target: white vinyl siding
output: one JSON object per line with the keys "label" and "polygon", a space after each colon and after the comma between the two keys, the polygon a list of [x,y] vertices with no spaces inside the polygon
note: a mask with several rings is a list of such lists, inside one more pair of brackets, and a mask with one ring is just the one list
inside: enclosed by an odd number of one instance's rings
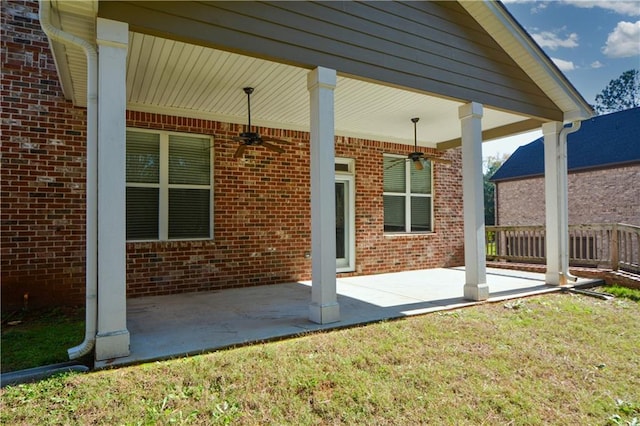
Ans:
{"label": "white vinyl siding", "polygon": [[127,182],[126,195],[127,240],[134,241],[208,239],[212,237],[213,198],[212,175],[212,140],[209,136],[194,135],[132,129],[127,129],[126,162],[126,178]]}
{"label": "white vinyl siding", "polygon": [[406,161],[404,157],[385,155],[383,164],[384,170],[384,187],[383,191],[384,205],[384,231],[388,233],[403,233],[432,232],[432,171],[431,162],[427,160],[423,161],[423,170],[417,170],[411,161]]}

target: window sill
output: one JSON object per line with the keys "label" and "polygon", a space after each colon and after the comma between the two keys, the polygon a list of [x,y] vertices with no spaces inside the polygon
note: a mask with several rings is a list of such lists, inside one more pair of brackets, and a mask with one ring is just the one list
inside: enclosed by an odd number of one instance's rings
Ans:
{"label": "window sill", "polygon": [[208,238],[203,238],[181,239],[177,239],[161,240],[157,239],[141,240],[126,240],[126,244],[134,244],[138,243],[142,244],[155,243],[170,243],[193,242],[212,241],[215,239],[207,237]]}
{"label": "window sill", "polygon": [[411,237],[426,236],[435,235],[435,232],[429,231],[427,232],[385,232],[384,235],[385,238]]}

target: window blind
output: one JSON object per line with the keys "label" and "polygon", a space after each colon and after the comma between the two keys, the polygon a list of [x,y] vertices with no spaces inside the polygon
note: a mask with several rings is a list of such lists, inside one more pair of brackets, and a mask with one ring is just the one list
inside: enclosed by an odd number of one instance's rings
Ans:
{"label": "window blind", "polygon": [[169,135],[169,184],[210,185],[210,139],[178,135]]}
{"label": "window blind", "polygon": [[160,138],[159,134],[130,131],[126,131],[126,179],[127,183],[159,183],[160,157]]}
{"label": "window blind", "polygon": [[158,239],[159,225],[158,211],[159,207],[159,188],[135,187],[126,187],[126,238],[130,240],[151,240]]}
{"label": "window blind", "polygon": [[431,194],[431,161],[423,161],[423,170],[417,170],[411,163],[410,180],[410,189],[411,193],[418,194]]}
{"label": "window blind", "polygon": [[210,193],[209,189],[181,189],[173,188],[169,190],[169,224],[168,235],[170,239],[201,238],[209,237],[210,232],[209,228],[210,218]]}
{"label": "window blind", "polygon": [[384,232],[405,232],[405,196],[400,196],[384,195]]}
{"label": "window blind", "polygon": [[411,232],[422,232],[431,230],[430,217],[431,219],[431,199],[427,197],[411,197]]}
{"label": "window blind", "polygon": [[407,162],[400,158],[388,157],[384,157],[384,192],[393,192],[404,193],[406,189],[406,179],[405,164]]}

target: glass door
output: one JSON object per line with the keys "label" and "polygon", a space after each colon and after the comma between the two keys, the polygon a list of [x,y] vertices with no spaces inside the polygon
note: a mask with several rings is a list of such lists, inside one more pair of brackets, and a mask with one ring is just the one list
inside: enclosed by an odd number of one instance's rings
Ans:
{"label": "glass door", "polygon": [[353,178],[348,176],[336,176],[335,189],[335,202],[336,210],[335,214],[336,230],[336,262],[337,272],[353,271],[355,268],[355,257],[354,259],[355,245],[353,203],[352,197],[353,189]]}

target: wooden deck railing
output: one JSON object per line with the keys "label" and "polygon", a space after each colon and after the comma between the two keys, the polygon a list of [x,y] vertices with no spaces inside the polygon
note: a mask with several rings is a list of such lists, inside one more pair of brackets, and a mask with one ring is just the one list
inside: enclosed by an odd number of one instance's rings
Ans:
{"label": "wooden deck railing", "polygon": [[[585,266],[602,267],[640,274],[640,227],[626,224],[585,224],[585,225],[569,225],[569,254],[571,266]],[[530,263],[545,263],[545,226],[486,226],[487,260],[503,260]]]}

